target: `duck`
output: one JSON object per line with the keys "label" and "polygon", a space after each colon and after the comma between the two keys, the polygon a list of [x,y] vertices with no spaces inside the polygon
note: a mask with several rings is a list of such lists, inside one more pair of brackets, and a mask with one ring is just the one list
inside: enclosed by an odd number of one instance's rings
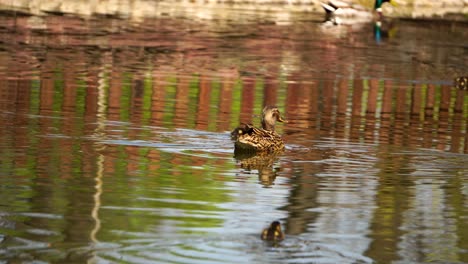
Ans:
{"label": "duck", "polygon": [[[322,6],[325,11],[325,19],[324,23],[330,23],[334,25],[338,25],[345,22],[352,23],[356,23],[360,21],[369,21],[374,19],[374,15],[366,8],[360,5],[342,1],[332,0],[327,3],[320,2]],[[376,11],[378,16],[378,20],[381,20],[383,18],[382,11],[382,5],[387,2],[393,5],[397,4],[392,0],[375,0],[374,6],[374,10]]]}
{"label": "duck", "polygon": [[279,221],[274,221],[268,226],[270,227],[266,228],[262,231],[261,238],[263,240],[267,241],[271,241],[275,242],[282,241],[285,237],[283,231],[282,233],[281,225]]}
{"label": "duck", "polygon": [[382,19],[383,15],[382,10],[382,6],[384,3],[388,3],[394,6],[396,6],[396,2],[393,0],[376,0],[374,5],[374,9],[377,13],[379,15],[379,19]]}
{"label": "duck", "polygon": [[275,132],[275,128],[276,122],[281,122],[285,123],[287,122],[281,115],[281,113],[276,106],[265,106],[262,112],[262,121],[261,119],[262,128],[257,128],[250,124],[241,123],[241,124],[231,132],[231,139],[235,141],[235,152],[243,151],[268,152],[273,152],[282,151],[285,146],[282,137]]}
{"label": "duck", "polygon": [[468,90],[468,76],[463,76],[461,77],[455,78],[454,83],[456,88],[460,90]]}

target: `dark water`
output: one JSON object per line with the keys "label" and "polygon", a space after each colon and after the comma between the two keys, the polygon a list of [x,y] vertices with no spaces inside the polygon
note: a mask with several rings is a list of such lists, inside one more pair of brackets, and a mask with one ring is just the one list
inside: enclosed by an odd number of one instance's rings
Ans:
{"label": "dark water", "polygon": [[[82,19],[70,17],[20,17],[2,16],[0,27],[0,262],[71,263],[468,263],[468,92],[454,88],[453,78],[468,74],[467,24],[402,21],[386,22],[378,32],[374,25],[325,27],[313,21],[299,21],[289,24],[193,21],[184,19],[160,19],[136,22],[114,19]],[[258,123],[258,115],[266,104],[277,104],[290,122],[278,128],[286,142],[286,152],[276,156],[258,156],[240,160],[233,157],[233,145],[228,132],[240,122]],[[258,235],[272,220],[280,220],[287,239],[275,245],[262,242]]]}

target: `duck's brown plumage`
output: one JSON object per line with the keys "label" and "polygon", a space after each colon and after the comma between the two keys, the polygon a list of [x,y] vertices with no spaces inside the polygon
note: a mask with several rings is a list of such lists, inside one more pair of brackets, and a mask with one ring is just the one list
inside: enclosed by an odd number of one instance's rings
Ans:
{"label": "duck's brown plumage", "polygon": [[268,152],[280,151],[284,149],[284,143],[280,135],[279,135],[274,131],[275,123],[277,122],[285,122],[277,108],[273,106],[268,106],[263,109],[262,116],[262,128],[257,128],[249,124],[242,124],[231,132],[231,137],[235,142],[236,151],[270,151]]}
{"label": "duck's brown plumage", "polygon": [[243,129],[237,129],[238,135],[235,144],[236,149],[241,150],[271,151],[278,151],[284,149],[284,143],[281,137],[275,131],[271,131],[258,128],[252,126],[248,124],[243,124]]}

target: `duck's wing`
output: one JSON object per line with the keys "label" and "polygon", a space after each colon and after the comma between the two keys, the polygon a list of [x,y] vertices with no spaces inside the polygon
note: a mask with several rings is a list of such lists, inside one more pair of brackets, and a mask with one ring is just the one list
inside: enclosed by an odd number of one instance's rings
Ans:
{"label": "duck's wing", "polygon": [[250,131],[249,129],[249,134],[251,135],[255,135],[264,138],[274,138],[277,134],[273,131],[266,130],[254,127],[251,127]]}

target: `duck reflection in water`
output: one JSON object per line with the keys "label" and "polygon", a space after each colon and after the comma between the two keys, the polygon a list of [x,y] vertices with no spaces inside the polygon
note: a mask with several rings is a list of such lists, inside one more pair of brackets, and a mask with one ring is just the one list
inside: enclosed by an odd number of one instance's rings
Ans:
{"label": "duck reflection in water", "polygon": [[380,44],[388,39],[392,38],[396,35],[397,29],[398,28],[394,26],[393,23],[389,22],[381,21],[380,20],[375,22],[374,27],[374,38],[377,44]]}
{"label": "duck reflection in water", "polygon": [[259,181],[262,185],[266,187],[271,186],[276,178],[279,168],[274,168],[274,164],[277,160],[277,155],[281,153],[275,152],[271,153],[267,152],[261,152],[257,153],[253,152],[234,151],[234,158],[240,163],[240,167],[245,170],[250,171],[254,170],[258,170],[258,175]]}
{"label": "duck reflection in water", "polygon": [[266,241],[277,242],[282,241],[285,237],[283,231],[282,233],[281,225],[279,221],[274,221],[268,226],[270,227],[266,228],[262,231],[261,238],[261,239]]}

